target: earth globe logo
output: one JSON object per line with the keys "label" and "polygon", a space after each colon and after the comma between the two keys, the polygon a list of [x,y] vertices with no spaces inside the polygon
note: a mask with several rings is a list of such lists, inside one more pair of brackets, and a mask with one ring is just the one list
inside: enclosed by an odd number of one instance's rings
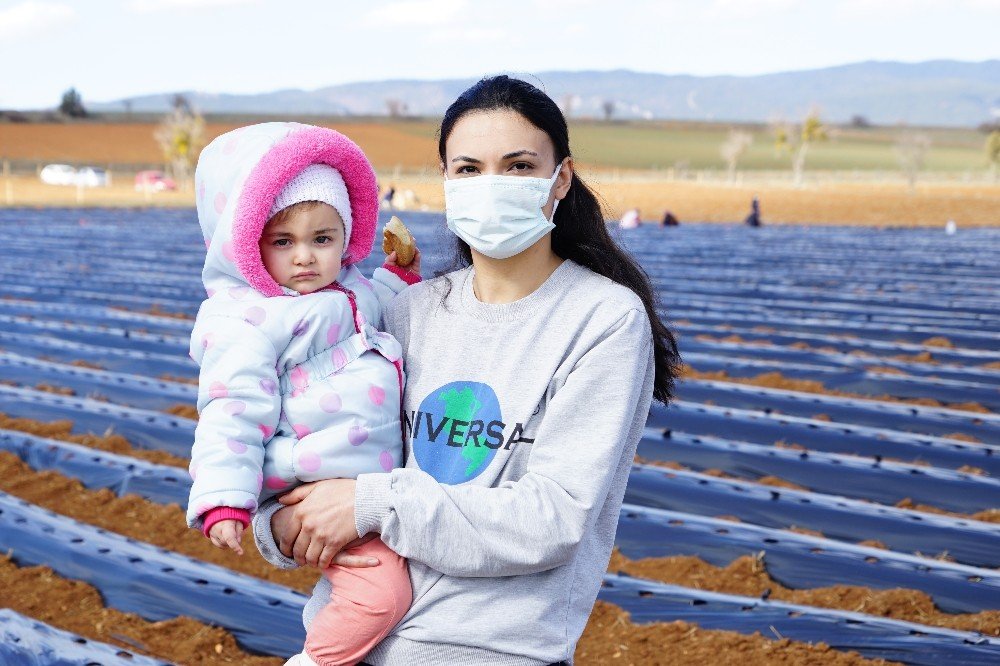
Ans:
{"label": "earth globe logo", "polygon": [[488,426],[493,422],[493,431],[502,437],[502,417],[499,402],[494,391],[489,385],[477,382],[460,381],[449,383],[428,394],[421,404],[419,418],[413,425],[412,451],[421,469],[431,475],[440,483],[459,484],[475,478],[489,465],[503,441],[498,444],[495,435],[491,440],[486,434]]}

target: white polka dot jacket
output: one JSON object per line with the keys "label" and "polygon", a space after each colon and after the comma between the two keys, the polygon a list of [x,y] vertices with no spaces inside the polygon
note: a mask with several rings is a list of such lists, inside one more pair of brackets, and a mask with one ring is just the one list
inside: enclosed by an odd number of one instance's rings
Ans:
{"label": "white polka dot jacket", "polygon": [[[203,278],[208,297],[201,305],[192,333],[190,353],[200,367],[198,402],[199,419],[189,468],[193,481],[186,513],[189,526],[203,528],[205,515],[225,506],[225,515],[247,521],[262,501],[303,482],[390,470],[401,464],[402,442],[400,408],[404,378],[400,345],[394,337],[380,330],[383,308],[416,277],[394,267],[377,268],[369,281],[354,265],[370,253],[377,224],[378,197],[375,175],[360,149],[344,136],[332,130],[291,123],[269,123],[242,128],[220,136],[202,151],[196,173],[197,209],[207,249]],[[276,195],[307,165],[326,163],[342,172],[351,202],[352,228],[342,269],[334,285],[305,296],[277,284],[262,265],[258,242]]]}

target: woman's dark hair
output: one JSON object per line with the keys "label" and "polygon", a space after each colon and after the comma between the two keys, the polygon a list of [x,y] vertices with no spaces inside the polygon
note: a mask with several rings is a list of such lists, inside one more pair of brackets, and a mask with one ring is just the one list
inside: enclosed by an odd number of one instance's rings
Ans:
{"label": "woman's dark hair", "polygon": [[[666,404],[673,397],[674,381],[679,369],[680,358],[675,337],[656,313],[656,298],[648,277],[634,259],[610,237],[597,197],[574,171],[568,194],[558,205],[553,221],[555,225],[551,238],[553,251],[562,259],[570,259],[632,290],[643,302],[652,327],[655,364],[654,398]],[[547,134],[554,146],[557,164],[570,155],[568,129],[564,116],[551,98],[534,86],[522,80],[502,75],[483,79],[462,93],[446,111],[439,132],[439,157],[446,164],[446,142],[457,121],[470,112],[497,110],[513,110]],[[471,249],[463,240],[457,238],[459,266],[466,266],[472,263]]]}

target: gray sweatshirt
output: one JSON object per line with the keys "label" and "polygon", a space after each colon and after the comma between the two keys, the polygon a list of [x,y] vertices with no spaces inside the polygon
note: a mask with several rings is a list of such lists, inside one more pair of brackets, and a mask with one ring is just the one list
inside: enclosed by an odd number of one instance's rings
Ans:
{"label": "gray sweatshirt", "polygon": [[[480,303],[473,293],[471,267],[412,287],[398,295],[386,312],[385,328],[403,344],[407,378],[403,405],[406,466],[388,473],[364,474],[357,477],[355,517],[359,536],[376,531],[387,545],[408,560],[415,599],[406,617],[366,658],[377,666],[428,664],[496,664],[534,666],[570,659],[594,604],[610,554],[629,470],[651,401],[654,370],[650,324],[642,303],[632,291],[567,260],[538,289],[520,301],[498,305]],[[269,528],[270,515],[281,506],[265,503],[255,521],[255,535],[264,556],[278,565],[295,566],[278,552]],[[329,584],[322,578],[304,614],[306,625],[329,597]]]}

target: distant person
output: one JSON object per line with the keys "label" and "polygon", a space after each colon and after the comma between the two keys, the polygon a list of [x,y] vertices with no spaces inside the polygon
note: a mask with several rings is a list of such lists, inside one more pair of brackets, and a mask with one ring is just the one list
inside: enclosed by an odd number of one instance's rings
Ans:
{"label": "distant person", "polygon": [[957,223],[953,220],[949,219],[945,226],[945,233],[948,235],[954,235],[957,231]]}
{"label": "distant person", "polygon": [[752,227],[760,227],[762,222],[760,215],[759,204],[759,200],[757,196],[754,196],[752,201],[750,214],[744,220],[745,224]]}
{"label": "distant person", "polygon": [[[397,338],[378,329],[390,300],[419,279],[419,261],[414,257],[411,271],[398,266],[393,251],[368,281],[355,265],[371,253],[378,219],[378,192],[373,169],[359,147],[335,130],[297,124],[267,123],[234,130],[213,141],[198,158],[197,179],[218,196],[199,200],[198,217],[208,247],[203,277],[209,297],[201,306],[191,336],[191,354],[202,370],[198,398],[199,421],[194,438],[190,468],[192,479],[187,515],[188,525],[199,529],[217,546],[242,554],[241,537],[261,502],[314,481],[388,471],[402,464],[400,407],[403,389],[402,349]],[[337,593],[328,595],[307,631],[304,651],[289,663],[355,664],[401,620],[413,599],[406,560],[376,538],[354,546],[321,573]],[[380,567],[350,568],[354,560],[378,559]]]}
{"label": "distant person", "polygon": [[382,200],[382,208],[390,210],[393,210],[393,202],[395,195],[396,191],[394,185],[390,184],[387,189],[383,195]]}
{"label": "distant person", "polygon": [[660,224],[661,227],[679,226],[679,220],[670,210],[666,210]]}
{"label": "distant person", "polygon": [[638,228],[640,221],[640,210],[637,208],[633,208],[626,211],[622,216],[619,223],[620,228],[625,229],[633,229]]}

